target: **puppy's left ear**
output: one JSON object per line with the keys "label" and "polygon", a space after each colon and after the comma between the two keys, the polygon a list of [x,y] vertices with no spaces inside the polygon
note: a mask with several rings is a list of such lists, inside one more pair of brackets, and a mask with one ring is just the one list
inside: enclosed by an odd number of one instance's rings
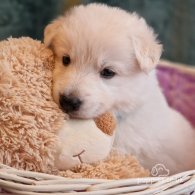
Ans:
{"label": "puppy's left ear", "polygon": [[144,34],[144,33],[139,36],[133,37],[132,40],[135,56],[140,67],[142,71],[146,72],[147,73],[154,69],[159,61],[160,57],[162,53],[162,45],[158,43],[155,36],[151,30],[149,33],[150,34]]}
{"label": "puppy's left ear", "polygon": [[61,16],[60,18],[59,18],[56,20],[55,20],[51,23],[47,25],[44,31],[44,42],[47,47],[50,47],[52,43],[53,39],[57,33],[59,28],[60,28],[61,25],[62,27],[63,19]]}

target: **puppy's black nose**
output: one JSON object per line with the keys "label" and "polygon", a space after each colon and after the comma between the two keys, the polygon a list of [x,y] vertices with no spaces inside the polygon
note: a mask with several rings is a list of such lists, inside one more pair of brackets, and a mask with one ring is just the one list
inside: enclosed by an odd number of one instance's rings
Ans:
{"label": "puppy's black nose", "polygon": [[60,97],[59,101],[60,105],[64,112],[65,111],[67,113],[74,111],[75,111],[79,110],[80,106],[81,106],[82,102],[79,98],[70,96],[60,95]]}

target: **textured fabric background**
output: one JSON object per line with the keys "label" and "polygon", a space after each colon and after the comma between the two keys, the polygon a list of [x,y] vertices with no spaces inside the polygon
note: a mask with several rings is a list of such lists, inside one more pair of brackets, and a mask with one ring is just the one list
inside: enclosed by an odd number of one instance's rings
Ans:
{"label": "textured fabric background", "polygon": [[5,0],[0,0],[0,38],[1,40],[11,36],[16,37],[25,36],[29,36],[36,39],[41,39],[44,27],[48,22],[59,14],[63,9],[64,11],[64,0],[9,0],[3,1]]}
{"label": "textured fabric background", "polygon": [[195,116],[194,112],[195,108],[195,69],[191,70],[187,70],[181,66],[179,68],[175,68],[178,66],[172,66],[172,64],[168,62],[169,66],[166,66],[162,63],[160,63],[157,69],[157,76],[160,85],[169,105],[173,108],[178,111],[195,127]]}
{"label": "textured fabric background", "polygon": [[24,36],[29,36],[40,40],[42,37],[44,26],[52,19],[69,7],[73,6],[73,5],[82,3],[84,4],[92,2],[103,2],[113,6],[118,6],[130,11],[136,11],[147,20],[147,21],[155,30],[159,35],[159,40],[164,44],[164,50],[163,57],[174,61],[178,61],[190,64],[195,64],[195,12],[194,14],[195,6],[195,0],[122,0],[81,0],[40,0],[42,1],[34,0],[0,0],[0,40],[11,36],[15,37]]}

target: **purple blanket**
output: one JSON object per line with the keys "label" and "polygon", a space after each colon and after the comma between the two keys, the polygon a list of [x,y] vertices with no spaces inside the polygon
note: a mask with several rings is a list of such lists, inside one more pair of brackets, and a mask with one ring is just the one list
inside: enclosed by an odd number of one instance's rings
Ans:
{"label": "purple blanket", "polygon": [[162,88],[162,90],[165,95],[167,99],[168,104],[172,107],[177,110],[185,116],[191,123],[195,128],[195,74],[189,74],[178,69],[174,67],[167,67],[160,65],[159,65],[157,69],[157,75],[160,85]]}

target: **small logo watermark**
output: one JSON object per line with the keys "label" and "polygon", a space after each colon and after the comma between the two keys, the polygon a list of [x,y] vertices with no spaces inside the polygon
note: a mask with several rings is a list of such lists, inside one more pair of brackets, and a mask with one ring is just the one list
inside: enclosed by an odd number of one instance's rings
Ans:
{"label": "small logo watermark", "polygon": [[[157,182],[159,180],[155,178],[158,177],[167,177],[167,178],[166,179],[166,184],[173,182],[178,185],[179,184],[180,184],[184,182],[186,178],[184,177],[183,177],[176,175],[174,176],[173,174],[171,177],[170,172],[170,170],[166,168],[167,167],[163,164],[159,163],[152,167],[151,172],[151,176],[153,176],[148,179],[149,178],[144,178],[140,179],[138,178],[137,182],[138,186],[140,184],[153,184]],[[195,193],[193,194],[194,195],[195,195]],[[167,176],[169,176],[168,178]]]}
{"label": "small logo watermark", "polygon": [[151,170],[151,175],[155,177],[164,177],[169,176],[170,172],[169,169],[166,168],[164,164],[156,164]]}

